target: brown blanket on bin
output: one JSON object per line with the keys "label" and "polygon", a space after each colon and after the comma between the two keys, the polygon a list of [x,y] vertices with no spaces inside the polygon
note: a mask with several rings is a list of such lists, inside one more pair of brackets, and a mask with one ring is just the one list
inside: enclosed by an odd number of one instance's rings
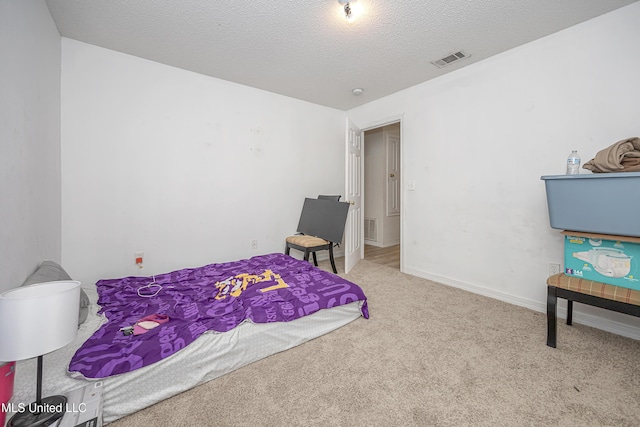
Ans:
{"label": "brown blanket on bin", "polygon": [[619,141],[609,147],[598,152],[595,157],[583,165],[583,168],[590,170],[595,173],[618,172],[640,172],[640,137],[634,137]]}

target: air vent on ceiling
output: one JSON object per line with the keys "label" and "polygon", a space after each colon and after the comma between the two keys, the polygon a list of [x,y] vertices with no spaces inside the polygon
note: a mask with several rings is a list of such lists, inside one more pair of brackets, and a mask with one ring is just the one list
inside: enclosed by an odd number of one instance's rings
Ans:
{"label": "air vent on ceiling", "polygon": [[466,58],[470,56],[465,53],[461,51],[460,51],[453,53],[443,58],[431,62],[431,63],[440,68],[446,67],[448,65],[459,60]]}

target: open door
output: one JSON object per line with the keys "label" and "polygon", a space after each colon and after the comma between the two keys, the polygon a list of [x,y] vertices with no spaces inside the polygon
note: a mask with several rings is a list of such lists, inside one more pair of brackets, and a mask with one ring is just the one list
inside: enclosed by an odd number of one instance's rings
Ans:
{"label": "open door", "polygon": [[346,140],[346,198],[350,205],[345,231],[345,273],[348,273],[364,256],[363,215],[362,192],[363,169],[362,166],[362,132],[351,120],[347,119]]}

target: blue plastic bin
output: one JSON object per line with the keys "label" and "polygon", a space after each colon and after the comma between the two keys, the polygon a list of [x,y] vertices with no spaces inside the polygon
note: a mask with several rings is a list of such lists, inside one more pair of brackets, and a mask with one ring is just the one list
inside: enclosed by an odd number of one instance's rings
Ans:
{"label": "blue plastic bin", "polygon": [[557,229],[623,236],[629,236],[640,237],[640,172],[624,172],[618,173],[542,176],[545,183],[550,223],[551,227]]}

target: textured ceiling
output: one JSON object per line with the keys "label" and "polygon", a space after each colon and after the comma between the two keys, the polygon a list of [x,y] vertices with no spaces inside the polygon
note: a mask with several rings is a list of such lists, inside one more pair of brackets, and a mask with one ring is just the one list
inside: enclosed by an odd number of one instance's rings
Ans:
{"label": "textured ceiling", "polygon": [[[633,0],[359,0],[353,5],[355,15],[351,22],[347,21],[337,0],[253,0],[245,1],[183,0],[45,0],[62,36],[226,80],[339,109],[346,110],[417,84],[637,1]],[[430,63],[460,49],[471,56],[441,69]],[[351,91],[357,87],[365,89],[361,96],[354,96]]]}

